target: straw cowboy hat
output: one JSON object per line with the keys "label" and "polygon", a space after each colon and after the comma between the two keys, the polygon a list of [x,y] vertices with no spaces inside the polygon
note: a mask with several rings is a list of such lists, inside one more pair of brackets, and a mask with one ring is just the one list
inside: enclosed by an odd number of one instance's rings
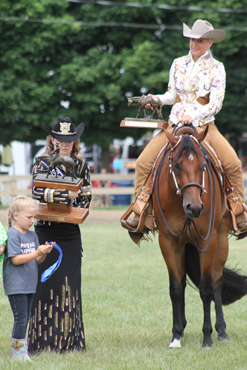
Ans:
{"label": "straw cowboy hat", "polygon": [[80,137],[84,130],[84,124],[82,123],[77,127],[75,128],[74,124],[72,122],[69,117],[63,118],[64,117],[59,117],[55,122],[52,131],[45,123],[41,123],[45,129],[50,135],[56,139],[61,142],[66,142],[75,141]]}
{"label": "straw cowboy hat", "polygon": [[214,29],[213,27],[208,21],[204,20],[197,20],[193,25],[191,30],[186,24],[183,24],[183,36],[191,38],[199,39],[200,38],[207,38],[212,39],[214,43],[217,43],[222,41],[225,37],[225,32],[219,29]]}

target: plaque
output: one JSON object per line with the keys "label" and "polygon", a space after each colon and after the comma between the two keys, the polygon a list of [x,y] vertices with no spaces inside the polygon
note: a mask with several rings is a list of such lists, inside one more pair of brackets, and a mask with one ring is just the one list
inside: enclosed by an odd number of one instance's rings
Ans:
{"label": "plaque", "polygon": [[146,119],[145,119],[125,118],[125,119],[121,121],[120,126],[121,127],[141,128],[160,129],[162,129],[166,127],[167,122],[164,120]]}

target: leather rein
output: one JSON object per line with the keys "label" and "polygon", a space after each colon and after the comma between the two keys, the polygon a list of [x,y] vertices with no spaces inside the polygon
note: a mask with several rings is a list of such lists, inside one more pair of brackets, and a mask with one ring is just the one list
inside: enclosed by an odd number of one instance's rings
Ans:
{"label": "leather rein", "polygon": [[[177,237],[181,236],[185,229],[187,224],[192,242],[198,251],[202,253],[206,251],[209,245],[211,240],[215,222],[216,212],[216,202],[217,204],[216,195],[216,184],[212,166],[211,162],[204,147],[198,142],[194,136],[190,135],[191,139],[195,141],[199,147],[204,157],[206,165],[203,170],[202,185],[195,183],[190,183],[186,184],[180,189],[178,185],[176,177],[172,165],[173,161],[172,154],[174,150],[180,143],[184,135],[180,135],[177,144],[173,148],[169,148],[169,142],[164,151],[162,158],[158,167],[155,187],[159,209],[163,220],[166,226],[172,235]],[[197,228],[193,219],[192,219],[186,215],[185,218],[185,222],[181,232],[177,233],[173,232],[168,224],[162,211],[159,195],[158,188],[158,183],[161,169],[163,165],[165,157],[169,149],[171,150],[168,160],[169,170],[172,176],[176,189],[176,194],[180,195],[182,199],[184,189],[188,187],[195,186],[200,188],[201,192],[200,197],[205,191],[205,172],[207,171],[209,179],[210,195],[210,213],[208,229],[206,236],[202,237]],[[206,241],[208,239],[206,247],[202,250],[197,246],[192,233],[191,228],[192,223],[198,236],[202,241]],[[213,194],[214,196],[214,205],[213,202]]]}

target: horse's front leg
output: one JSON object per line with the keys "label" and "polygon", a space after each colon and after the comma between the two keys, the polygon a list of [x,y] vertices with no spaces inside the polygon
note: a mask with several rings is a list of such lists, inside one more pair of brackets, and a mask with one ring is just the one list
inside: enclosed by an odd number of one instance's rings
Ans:
{"label": "horse's front leg", "polygon": [[181,310],[180,314],[181,316],[181,320],[183,328],[183,332],[181,336],[185,335],[184,334],[184,330],[187,324],[187,321],[185,315],[185,296],[186,280],[186,276],[185,274],[184,278],[181,283],[182,285],[182,295],[181,308],[180,306]]}
{"label": "horse's front leg", "polygon": [[143,108],[144,118],[146,118],[146,110],[145,105]]}
{"label": "horse's front leg", "polygon": [[222,219],[219,227],[217,231],[217,249],[214,263],[213,274],[213,281],[214,297],[215,303],[216,319],[215,328],[218,334],[218,341],[228,340],[229,339],[226,332],[226,324],[224,318],[223,310],[222,305],[222,298],[223,276],[223,269],[225,265],[227,259],[228,253],[228,240],[229,220],[229,216],[227,212]]}
{"label": "horse's front leg", "polygon": [[139,116],[140,110],[139,108],[136,116],[137,119]]}
{"label": "horse's front leg", "polygon": [[221,298],[223,282],[223,277],[221,277],[217,282],[215,285],[214,290],[215,309],[216,313],[216,319],[215,328],[218,334],[218,336],[217,340],[220,341],[227,340],[229,339],[226,332],[226,324],[224,318],[223,310],[222,305],[222,296]]}
{"label": "horse's front leg", "polygon": [[51,172],[52,167],[49,167],[46,177],[47,179],[50,174],[50,170]]}
{"label": "horse's front leg", "polygon": [[205,275],[201,277],[201,278],[199,286],[200,294],[203,304],[204,315],[203,332],[204,336],[202,348],[210,348],[214,345],[211,339],[212,330],[213,331],[211,323],[211,302],[213,298],[213,293],[212,280],[211,275]]}
{"label": "horse's front leg", "polygon": [[153,107],[152,114],[150,117],[150,119],[152,119],[156,111],[155,107],[154,109]]}
{"label": "horse's front leg", "polygon": [[181,348],[180,339],[183,335],[184,329],[186,325],[186,323],[184,311],[184,291],[185,287],[184,283],[183,286],[180,281],[175,276],[171,276],[173,277],[170,277],[170,297],[172,302],[173,316],[173,330],[172,328],[173,337],[171,342],[169,346],[169,348]]}

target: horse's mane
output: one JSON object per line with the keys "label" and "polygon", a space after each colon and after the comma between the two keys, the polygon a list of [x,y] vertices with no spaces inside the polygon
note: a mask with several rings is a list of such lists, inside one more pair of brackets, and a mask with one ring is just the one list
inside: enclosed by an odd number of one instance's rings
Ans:
{"label": "horse's mane", "polygon": [[179,148],[176,159],[178,159],[181,157],[186,157],[191,152],[193,152],[197,157],[198,159],[198,154],[194,145],[194,141],[188,135],[184,135],[183,138],[183,139]]}

